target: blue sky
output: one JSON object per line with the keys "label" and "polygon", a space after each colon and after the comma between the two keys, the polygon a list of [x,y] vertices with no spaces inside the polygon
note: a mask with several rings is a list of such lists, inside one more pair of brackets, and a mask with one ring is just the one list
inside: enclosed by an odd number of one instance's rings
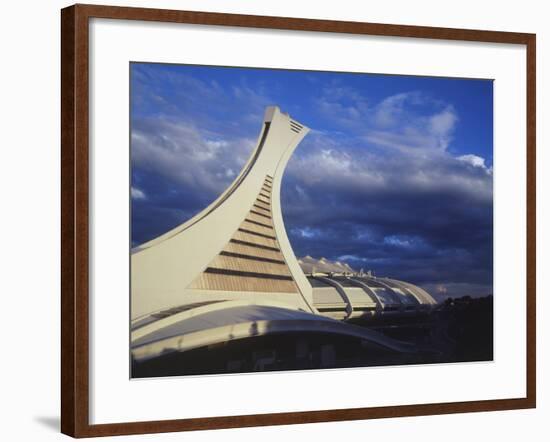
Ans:
{"label": "blue sky", "polygon": [[211,67],[135,63],[131,65],[132,241],[134,246],[154,237],[190,218],[214,200],[234,179],[252,151],[260,129],[265,107],[274,104],[312,129],[292,156],[283,180],[282,203],[285,224],[296,255],[345,260],[354,268],[372,269],[376,274],[400,278],[423,286],[441,297],[492,293],[492,246],[493,84],[487,80]]}

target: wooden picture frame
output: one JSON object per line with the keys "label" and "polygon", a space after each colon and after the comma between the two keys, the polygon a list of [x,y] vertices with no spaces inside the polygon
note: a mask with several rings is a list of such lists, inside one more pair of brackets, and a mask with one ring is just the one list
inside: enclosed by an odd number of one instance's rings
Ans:
{"label": "wooden picture frame", "polygon": [[[536,273],[535,165],[536,109],[535,104],[536,66],[536,38],[534,34],[351,22],[199,12],[88,5],[75,5],[62,10],[61,15],[61,134],[61,249],[62,253],[61,308],[61,432],[74,437],[84,437],[291,424],[485,411],[534,408],[536,403],[536,304],[535,279]],[[317,32],[446,40],[518,44],[526,46],[527,136],[527,238],[526,305],[527,323],[526,396],[517,398],[447,403],[438,403],[281,413],[179,419],[173,420],[89,425],[89,292],[89,181],[89,18],[102,18],[120,20],[133,20]]]}

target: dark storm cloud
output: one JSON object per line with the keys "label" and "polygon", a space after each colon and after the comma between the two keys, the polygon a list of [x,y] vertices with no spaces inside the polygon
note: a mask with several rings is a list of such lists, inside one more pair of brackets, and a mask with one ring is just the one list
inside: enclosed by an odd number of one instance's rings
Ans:
{"label": "dark storm cloud", "polygon": [[291,160],[284,182],[282,195],[285,223],[296,254],[343,260],[356,268],[373,269],[377,274],[391,276],[423,285],[450,283],[469,283],[456,288],[484,294],[491,292],[492,274],[492,172],[478,161],[475,166],[468,158],[456,158],[444,151],[434,150],[420,154],[397,151],[372,154],[374,149],[341,146],[337,149],[332,148],[333,138],[328,145],[323,135],[315,134],[304,144],[302,152]]}

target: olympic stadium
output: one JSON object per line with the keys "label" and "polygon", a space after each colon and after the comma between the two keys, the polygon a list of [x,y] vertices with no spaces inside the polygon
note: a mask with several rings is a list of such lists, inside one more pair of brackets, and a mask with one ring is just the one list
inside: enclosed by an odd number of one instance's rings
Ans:
{"label": "olympic stadium", "polygon": [[420,363],[438,361],[441,353],[433,341],[439,344],[450,337],[438,332],[432,318],[439,304],[428,292],[410,283],[351,268],[348,264],[308,256],[297,259],[286,234],[281,210],[280,191],[285,168],[293,152],[310,129],[274,106],[267,108],[256,146],[246,164],[231,185],[203,211],[177,227],[131,251],[131,330],[130,345],[132,377],[148,377],[283,370],[334,368]]}

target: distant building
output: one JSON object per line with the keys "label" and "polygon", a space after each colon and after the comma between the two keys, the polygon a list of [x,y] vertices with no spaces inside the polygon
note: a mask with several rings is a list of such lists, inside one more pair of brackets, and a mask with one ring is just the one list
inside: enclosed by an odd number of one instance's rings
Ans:
{"label": "distant building", "polygon": [[255,150],[238,176],[225,192],[199,214],[169,232],[132,250],[131,263],[131,350],[135,376],[153,376],[177,374],[295,368],[316,368],[366,363],[353,348],[373,347],[369,361],[376,363],[375,355],[381,352],[398,355],[412,352],[410,348],[371,330],[341,321],[354,318],[401,314],[408,315],[423,311],[435,304],[434,299],[422,289],[407,283],[354,271],[348,264],[309,257],[297,260],[287,237],[281,212],[280,189],[284,169],[293,152],[309,129],[275,107],[268,107]]}

